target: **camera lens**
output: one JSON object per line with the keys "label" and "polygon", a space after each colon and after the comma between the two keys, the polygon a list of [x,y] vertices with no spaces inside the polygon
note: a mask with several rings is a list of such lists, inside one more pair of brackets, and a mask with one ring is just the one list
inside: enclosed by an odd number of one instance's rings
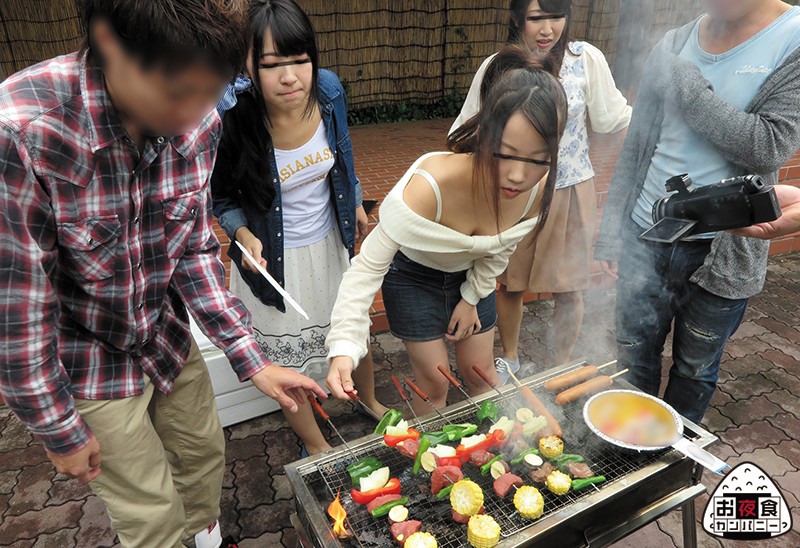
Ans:
{"label": "camera lens", "polygon": [[665,197],[658,200],[653,204],[652,215],[654,223],[658,223],[662,219],[667,216],[669,197]]}

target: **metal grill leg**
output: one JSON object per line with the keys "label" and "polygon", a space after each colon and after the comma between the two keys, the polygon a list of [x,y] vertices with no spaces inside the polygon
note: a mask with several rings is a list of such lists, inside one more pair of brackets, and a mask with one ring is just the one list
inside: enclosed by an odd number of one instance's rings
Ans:
{"label": "metal grill leg", "polygon": [[681,506],[683,532],[684,548],[696,548],[697,544],[696,519],[694,500],[690,500]]}

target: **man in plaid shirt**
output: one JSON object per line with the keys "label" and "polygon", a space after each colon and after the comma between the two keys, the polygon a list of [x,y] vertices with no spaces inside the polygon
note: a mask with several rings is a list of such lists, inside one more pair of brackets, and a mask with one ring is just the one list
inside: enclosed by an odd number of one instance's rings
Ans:
{"label": "man in plaid shirt", "polygon": [[88,482],[105,503],[123,546],[162,547],[200,544],[219,546],[218,514],[224,461],[224,442],[208,373],[189,331],[187,308],[207,335],[223,350],[242,381],[249,379],[262,391],[290,408],[309,390],[326,397],[314,381],[268,362],[250,333],[248,311],[225,287],[218,242],[212,230],[209,181],[222,126],[214,108],[224,88],[243,63],[247,50],[247,0],[82,0],[88,40],[82,52],[50,60],[15,74],[0,85],[0,364],[0,391],[13,412],[41,441],[58,471]]}

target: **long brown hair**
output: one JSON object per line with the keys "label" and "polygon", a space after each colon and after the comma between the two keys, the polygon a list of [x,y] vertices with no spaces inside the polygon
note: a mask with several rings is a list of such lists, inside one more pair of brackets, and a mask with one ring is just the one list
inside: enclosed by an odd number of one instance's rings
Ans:
{"label": "long brown hair", "polygon": [[[473,154],[475,163],[474,188],[490,188],[489,202],[499,227],[499,178],[498,161],[493,154],[499,150],[506,124],[513,114],[520,112],[526,117],[546,143],[550,159],[550,166],[539,211],[539,221],[534,232],[535,240],[548,215],[556,183],[559,142],[564,129],[567,113],[567,98],[561,85],[548,69],[548,61],[531,54],[527,48],[519,45],[505,46],[490,64],[484,77],[485,95],[482,90],[481,111],[448,136],[447,149],[453,152]],[[478,185],[479,181],[493,181],[492,185]]]}
{"label": "long brown hair", "polygon": [[[572,55],[577,55],[568,48],[571,40],[571,14],[572,0],[538,0],[539,8],[547,14],[564,14],[566,18],[565,26],[560,38],[554,47],[549,51],[548,56],[552,61],[553,75],[558,76],[566,53],[568,52]],[[511,0],[509,7],[509,19],[507,44],[524,43],[523,30],[525,26],[527,14],[532,0]]]}

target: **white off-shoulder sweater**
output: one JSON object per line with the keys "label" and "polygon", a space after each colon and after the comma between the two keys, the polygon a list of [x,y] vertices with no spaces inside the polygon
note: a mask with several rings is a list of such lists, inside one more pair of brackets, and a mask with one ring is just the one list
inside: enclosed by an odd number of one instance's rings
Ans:
{"label": "white off-shoulder sweater", "polygon": [[350,356],[356,366],[367,350],[366,345],[369,333],[369,308],[397,252],[401,251],[412,260],[425,266],[445,272],[467,271],[466,281],[461,286],[461,298],[473,305],[496,290],[496,277],[505,270],[509,258],[519,241],[535,228],[539,215],[526,219],[540,186],[534,187],[526,209],[520,222],[497,235],[467,235],[419,215],[408,206],[403,199],[404,189],[423,161],[433,155],[449,153],[434,152],[424,155],[413,164],[386,197],[380,209],[380,222],[364,241],[350,268],[344,275],[333,311],[331,329],[326,340],[329,360],[337,356]]}

